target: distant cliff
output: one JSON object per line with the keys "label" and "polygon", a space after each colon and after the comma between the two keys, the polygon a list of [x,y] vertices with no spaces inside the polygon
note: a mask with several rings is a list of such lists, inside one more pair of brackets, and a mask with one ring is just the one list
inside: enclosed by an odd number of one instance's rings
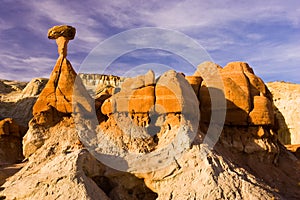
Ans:
{"label": "distant cliff", "polygon": [[78,74],[82,80],[83,84],[86,86],[92,87],[95,86],[95,87],[99,85],[100,84],[110,85],[115,87],[119,87],[122,82],[125,79],[122,77],[112,75],[98,74],[90,74],[80,73]]}

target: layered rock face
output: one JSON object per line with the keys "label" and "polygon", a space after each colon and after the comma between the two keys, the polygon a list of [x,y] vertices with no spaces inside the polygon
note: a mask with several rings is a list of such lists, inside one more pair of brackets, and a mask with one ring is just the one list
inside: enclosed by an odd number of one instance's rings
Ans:
{"label": "layered rock face", "polygon": [[271,92],[273,96],[275,113],[278,125],[278,136],[280,141],[284,144],[300,144],[300,134],[299,130],[300,122],[300,114],[298,109],[297,109],[300,105],[300,88],[299,84],[295,84],[282,82],[274,82],[270,83],[266,83]]}
{"label": "layered rock face", "polygon": [[[200,107],[191,87],[182,75],[171,70],[164,73],[156,82],[154,73],[151,70],[144,75],[138,76],[134,78],[127,78],[122,85],[120,91],[114,94],[109,98],[105,100],[101,107],[102,114],[106,115],[108,119],[100,124],[100,127],[106,135],[123,149],[134,152],[150,152],[171,141],[175,136],[180,125],[184,126],[186,122],[183,113],[191,113],[192,109]],[[199,118],[196,111],[194,115],[196,121]],[[186,129],[191,129],[194,127],[190,127]],[[131,139],[133,136],[134,140]]]}
{"label": "layered rock face", "polygon": [[[224,90],[227,106],[225,124],[217,148],[220,155],[227,151],[226,156],[238,162],[242,159],[246,160],[254,172],[262,177],[261,168],[253,166],[253,162],[261,166],[264,162],[269,165],[278,164],[278,157],[280,150],[276,133],[273,129],[274,123],[274,114],[272,106],[272,96],[262,80],[256,76],[251,68],[244,62],[229,63],[225,68],[217,67],[224,82]],[[153,151],[168,143],[174,138],[175,132],[165,132],[168,128],[164,129],[163,127],[169,127],[169,131],[183,122],[177,119],[183,119],[182,112],[185,93],[174,93],[168,89],[177,75],[170,75],[176,72],[168,72],[162,75],[162,81],[158,81],[149,85],[145,84],[152,76],[150,72],[134,79],[125,80],[119,93],[114,94],[103,103],[101,108],[102,114],[107,115],[108,120],[99,125],[105,125],[104,132],[121,147],[133,151],[137,149],[143,152],[146,145],[147,152]],[[239,198],[243,199],[252,198],[264,199],[279,198],[272,189],[262,190],[262,188],[268,188],[264,183],[253,177],[245,171],[236,172],[228,162],[216,157],[208,148],[200,144],[200,149],[194,147],[177,160],[173,167],[167,168],[150,173],[137,173],[136,175],[144,179],[148,187],[158,193],[159,199],[206,199],[210,197],[217,198]],[[132,145],[132,141],[126,137],[126,131],[118,129],[116,120],[113,126],[110,120],[115,119],[117,115],[113,113],[127,112],[135,125],[142,127],[151,127],[151,107],[157,113],[163,113],[171,118],[162,121],[160,132],[154,134],[156,139],[145,145]],[[209,90],[199,73],[194,76],[185,77],[198,97],[200,105],[201,117],[199,138],[205,137],[211,111]],[[211,171],[210,176],[205,173],[188,174],[198,167],[206,172]],[[231,183],[233,179],[240,185],[244,185],[244,190],[239,189]],[[230,173],[241,173],[248,178],[232,177]],[[295,186],[296,179],[286,180],[277,183],[282,186],[291,180]],[[283,179],[285,172],[281,171],[275,176],[279,179]],[[221,178],[215,173],[219,170],[224,171]],[[215,187],[212,183],[216,184],[221,191],[214,193]],[[127,121],[124,125],[131,127],[134,126]],[[198,103],[189,108],[198,109]],[[202,194],[196,191],[203,187]],[[201,155],[205,152],[203,157],[195,157],[195,155]],[[268,178],[267,184],[272,184],[272,181]],[[229,191],[239,190],[238,194]],[[218,176],[209,181],[210,177]],[[211,190],[206,186],[211,184]],[[185,188],[178,191],[178,187]],[[266,170],[275,170],[270,167]],[[164,77],[172,77],[165,80]],[[188,110],[189,114],[194,110]],[[253,185],[261,185],[254,188]],[[177,80],[180,84],[184,82]],[[211,183],[206,185],[205,181]],[[143,140],[138,143],[143,144]],[[293,196],[298,194],[290,194]]]}
{"label": "layered rock face", "polygon": [[96,98],[100,96],[98,95],[101,93],[107,88],[114,87],[112,88],[120,87],[123,81],[124,81],[124,77],[120,77],[112,75],[98,74],[86,74],[80,73],[78,74],[87,90],[88,90],[90,95]]}
{"label": "layered rock face", "polygon": [[[224,68],[213,63],[206,62],[198,66],[200,68],[211,65],[218,69],[219,75],[223,81],[224,87],[224,93],[226,101],[226,116],[223,129],[220,140],[223,144],[238,151],[251,154],[255,152],[265,154],[268,158],[270,154],[274,159],[279,151],[276,140],[277,136],[272,129],[274,125],[274,114],[272,106],[272,96],[268,89],[260,78],[256,76],[247,63],[237,62],[228,63]],[[212,111],[209,90],[214,90],[214,88],[208,88],[204,80],[197,95],[200,102],[201,118],[201,123],[200,125],[202,132],[206,133],[209,124]],[[194,76],[200,76],[198,69]],[[271,162],[273,160],[267,159]]]}
{"label": "layered rock face", "polygon": [[[200,68],[210,64],[215,65],[215,67],[219,69],[219,74],[223,80],[225,97],[227,102],[227,110],[225,122],[225,125],[274,125],[274,116],[272,106],[272,99],[271,94],[261,79],[257,77],[247,63],[239,62],[233,62],[228,64],[223,68],[211,63],[204,63],[198,66]],[[201,103],[202,121],[205,122],[209,122],[210,118],[211,107],[209,93],[209,88],[206,88],[205,79],[198,94]]]}

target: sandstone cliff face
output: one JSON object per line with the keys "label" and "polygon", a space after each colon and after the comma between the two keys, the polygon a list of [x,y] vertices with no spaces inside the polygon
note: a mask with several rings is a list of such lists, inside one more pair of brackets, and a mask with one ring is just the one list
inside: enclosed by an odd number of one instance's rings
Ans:
{"label": "sandstone cliff face", "polygon": [[300,101],[300,85],[296,84],[281,82],[274,82],[270,83],[266,83],[271,92],[273,96],[273,100],[276,117],[278,124],[278,136],[280,140],[283,144],[300,144],[300,134],[299,130],[300,124],[300,115],[299,111]]}
{"label": "sandstone cliff face", "polygon": [[90,74],[78,73],[79,77],[81,78],[83,83],[87,89],[88,90],[92,91],[97,94],[105,87],[111,86],[114,87],[120,87],[123,81],[124,77],[120,77],[112,75],[98,74]]}
{"label": "sandstone cliff face", "polygon": [[[199,107],[197,99],[191,87],[182,75],[171,70],[164,73],[156,82],[154,72],[150,71],[144,75],[125,79],[120,91],[109,98],[105,100],[101,108],[102,113],[107,116],[108,120],[100,124],[100,129],[113,140],[117,140],[115,143],[122,144],[120,147],[129,151],[146,152],[150,152],[156,148],[168,143],[166,140],[170,141],[176,135],[171,135],[179,130],[179,124],[189,129],[195,128],[189,125],[184,114],[189,113],[195,108]],[[197,122],[200,115],[196,112],[188,116]],[[137,137],[134,141],[130,137]],[[172,132],[172,134],[168,133],[166,132]]]}
{"label": "sandstone cliff face", "polygon": [[[219,141],[226,147],[237,151],[247,153],[250,157],[254,153],[259,154],[266,159],[266,162],[273,162],[279,152],[279,148],[276,139],[277,135],[273,129],[274,121],[274,114],[272,106],[272,96],[268,89],[260,78],[255,75],[252,69],[247,63],[239,62],[233,62],[229,63],[223,68],[213,63],[205,62],[198,66],[198,68],[205,68],[212,66],[219,70],[219,75],[223,81],[224,87],[224,96],[226,100],[226,115],[223,130],[220,136]],[[211,107],[211,97],[209,93],[217,89],[207,87],[204,79],[197,94],[200,104],[201,117],[200,128],[203,133],[206,133],[209,126],[212,111],[218,112],[223,108],[214,108],[215,110]],[[202,75],[198,72],[201,70],[197,70],[194,75],[195,78]]]}
{"label": "sandstone cliff face", "polygon": [[[254,74],[254,73],[247,63],[239,62],[233,62],[229,63],[223,68],[213,63],[208,62],[200,65],[197,67],[203,68],[207,65],[212,65],[219,69],[220,75],[223,81],[225,97],[227,102],[227,110],[225,122],[225,125],[246,125],[244,126],[253,125],[274,125],[274,120],[273,109],[271,108],[272,96],[262,80]],[[204,80],[198,94],[201,105],[201,113],[203,117],[201,120],[207,123],[210,119],[211,105],[209,93],[209,88],[207,88]]]}

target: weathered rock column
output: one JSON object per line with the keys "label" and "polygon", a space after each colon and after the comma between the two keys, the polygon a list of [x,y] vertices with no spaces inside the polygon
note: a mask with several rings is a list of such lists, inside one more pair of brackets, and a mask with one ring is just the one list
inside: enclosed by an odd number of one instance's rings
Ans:
{"label": "weathered rock column", "polygon": [[67,45],[69,41],[74,39],[76,33],[76,29],[74,27],[65,25],[60,25],[62,26],[55,26],[48,30],[48,38],[51,39],[56,39],[56,42],[58,47],[58,51],[59,57],[61,57],[66,58],[67,54]]}
{"label": "weathered rock column", "polygon": [[33,108],[34,121],[38,124],[45,124],[50,125],[59,121],[62,116],[72,113],[72,100],[73,86],[77,75],[72,66],[70,62],[66,59],[67,53],[67,45],[70,40],[74,39],[76,31],[77,30],[73,27],[65,25],[55,26],[48,30],[48,39],[55,39],[58,47],[58,52],[59,56],[53,70],[51,74],[48,82],[44,89],[41,93],[36,103]]}

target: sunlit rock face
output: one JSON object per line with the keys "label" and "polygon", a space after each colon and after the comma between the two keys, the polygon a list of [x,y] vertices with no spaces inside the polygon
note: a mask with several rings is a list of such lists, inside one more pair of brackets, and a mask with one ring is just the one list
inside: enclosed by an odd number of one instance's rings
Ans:
{"label": "sunlit rock face", "polygon": [[278,136],[280,140],[283,144],[300,144],[300,134],[299,130],[300,124],[300,115],[298,107],[300,106],[300,84],[295,84],[283,82],[270,82],[272,83],[267,83],[267,85],[273,95],[275,115],[276,115],[278,130]]}

